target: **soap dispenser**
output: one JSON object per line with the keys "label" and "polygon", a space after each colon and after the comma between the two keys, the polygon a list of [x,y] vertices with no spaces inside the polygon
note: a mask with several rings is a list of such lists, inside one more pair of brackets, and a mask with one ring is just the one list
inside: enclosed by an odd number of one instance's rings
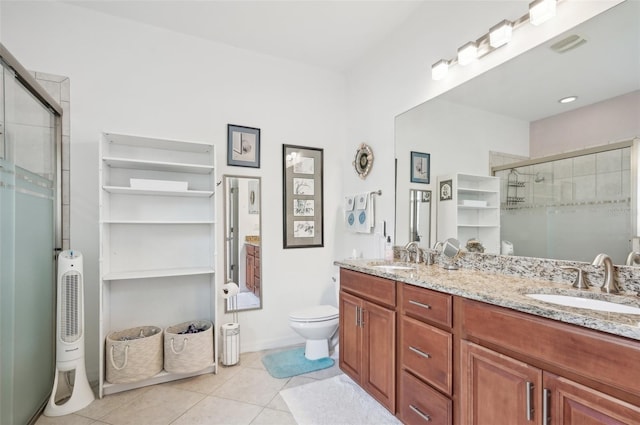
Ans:
{"label": "soap dispenser", "polygon": [[385,260],[388,261],[393,261],[394,257],[394,254],[393,247],[390,235],[388,235],[387,238],[385,246]]}

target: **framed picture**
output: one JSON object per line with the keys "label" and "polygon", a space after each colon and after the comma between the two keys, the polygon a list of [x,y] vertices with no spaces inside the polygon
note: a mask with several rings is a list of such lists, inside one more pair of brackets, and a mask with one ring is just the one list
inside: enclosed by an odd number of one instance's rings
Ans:
{"label": "framed picture", "polygon": [[439,187],[439,197],[440,201],[442,201],[451,200],[453,196],[452,180],[445,180],[440,182]]}
{"label": "framed picture", "polygon": [[411,151],[411,173],[410,182],[430,184],[430,154]]}
{"label": "framed picture", "polygon": [[283,248],[298,248],[323,247],[323,149],[292,145],[283,145]]}
{"label": "framed picture", "polygon": [[228,124],[228,138],[227,165],[260,168],[260,129],[256,128]]}

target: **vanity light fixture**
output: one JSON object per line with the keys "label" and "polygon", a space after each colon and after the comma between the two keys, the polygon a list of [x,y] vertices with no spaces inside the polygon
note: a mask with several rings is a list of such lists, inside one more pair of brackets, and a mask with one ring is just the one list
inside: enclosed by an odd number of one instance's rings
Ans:
{"label": "vanity light fixture", "polygon": [[446,77],[450,68],[457,64],[466,65],[490,53],[494,50],[506,44],[511,40],[513,31],[528,22],[534,25],[539,25],[555,16],[557,4],[560,0],[534,0],[529,5],[529,12],[514,21],[504,20],[490,28],[489,32],[483,35],[475,41],[467,43],[458,49],[456,58],[449,60],[444,59],[439,61],[432,65],[432,80],[440,80]]}
{"label": "vanity light fixture", "polygon": [[469,42],[464,45],[458,49],[457,60],[460,65],[466,65],[472,62],[477,59],[478,55],[478,47],[476,42]]}
{"label": "vanity light fixture", "polygon": [[489,43],[491,47],[496,48],[500,47],[506,44],[511,40],[513,28],[513,22],[506,20],[504,20],[492,27],[489,32]]}
{"label": "vanity light fixture", "polygon": [[432,78],[435,80],[440,80],[446,77],[448,73],[449,66],[449,62],[446,60],[441,60],[432,65]]}
{"label": "vanity light fixture", "polygon": [[558,102],[562,104],[570,103],[576,101],[578,97],[576,96],[567,96],[569,97],[565,97],[559,100]]}
{"label": "vanity light fixture", "polygon": [[535,0],[529,4],[529,20],[532,25],[539,25],[554,17],[556,14],[556,8],[557,0]]}

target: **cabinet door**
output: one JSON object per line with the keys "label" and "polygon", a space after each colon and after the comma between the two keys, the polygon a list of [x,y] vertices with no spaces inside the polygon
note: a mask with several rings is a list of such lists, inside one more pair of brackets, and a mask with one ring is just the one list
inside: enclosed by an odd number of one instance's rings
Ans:
{"label": "cabinet door", "polygon": [[341,290],[340,295],[339,343],[340,345],[339,365],[341,370],[357,382],[361,382],[362,370],[362,328],[360,327],[361,319],[362,300]]}
{"label": "cabinet door", "polygon": [[363,350],[365,368],[362,385],[369,393],[395,414],[395,387],[396,381],[395,377],[396,353],[396,315],[395,311],[365,301],[362,327],[364,331]]}
{"label": "cabinet door", "polygon": [[246,285],[248,290],[254,292],[254,275],[255,267],[254,260],[255,262],[255,257],[247,252],[246,259]]}
{"label": "cabinet door", "polygon": [[461,423],[468,424],[484,425],[489,424],[496,425],[541,424],[542,371],[529,365],[467,341],[461,341]]}
{"label": "cabinet door", "polygon": [[544,386],[550,393],[550,408],[551,424],[575,425],[626,424],[640,424],[640,407],[622,401],[564,378],[545,372],[544,377]]}

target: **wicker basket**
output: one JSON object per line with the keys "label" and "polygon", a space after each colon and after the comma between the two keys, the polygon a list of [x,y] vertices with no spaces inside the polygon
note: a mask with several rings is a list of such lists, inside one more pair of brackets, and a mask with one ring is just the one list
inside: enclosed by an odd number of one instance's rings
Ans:
{"label": "wicker basket", "polygon": [[[166,327],[164,335],[164,368],[167,372],[178,373],[189,373],[199,371],[213,364],[213,323],[207,320],[200,320],[182,323],[174,326]],[[183,334],[179,333],[186,331],[191,323],[197,327],[205,330],[197,333]]]}
{"label": "wicker basket", "polygon": [[106,339],[106,380],[111,383],[129,383],[149,378],[162,371],[163,364],[162,329],[154,326],[142,326],[110,333]]}

